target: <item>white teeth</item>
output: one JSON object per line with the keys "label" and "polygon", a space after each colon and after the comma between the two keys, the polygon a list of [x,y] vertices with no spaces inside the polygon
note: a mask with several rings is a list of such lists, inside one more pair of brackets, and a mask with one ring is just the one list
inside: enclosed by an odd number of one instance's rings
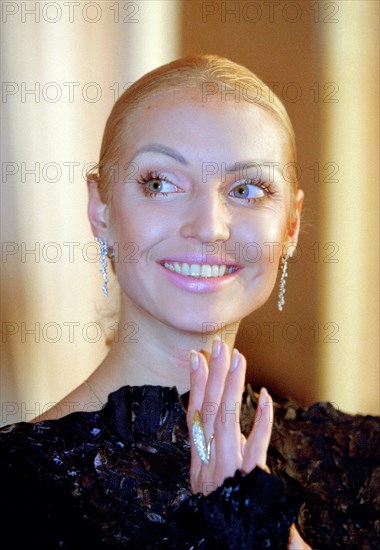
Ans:
{"label": "white teeth", "polygon": [[219,275],[220,277],[224,276],[224,275],[226,271],[226,267],[225,265],[221,265],[219,269]]}
{"label": "white teeth", "polygon": [[182,265],[181,272],[183,275],[187,275],[187,277],[190,273],[190,268],[189,264],[185,263]]}
{"label": "white teeth", "polygon": [[201,271],[200,276],[203,277],[211,277],[211,266],[206,264],[203,264],[201,268]]}
{"label": "white teeth", "polygon": [[219,275],[219,266],[217,265],[213,265],[211,268],[211,276],[214,277],[218,277]]}
{"label": "white teeth", "polygon": [[200,277],[200,272],[201,266],[198,264],[191,264],[190,269],[190,275],[194,277]]}
{"label": "white teeth", "polygon": [[178,262],[175,262],[174,265],[174,269],[177,273],[181,273],[181,268]]}
{"label": "white teeth", "polygon": [[235,271],[237,269],[232,266],[220,265],[198,264],[192,264],[184,263],[174,262],[172,263],[168,262],[164,262],[164,267],[170,270],[186,276],[190,276],[199,278],[201,277],[203,278],[222,277],[227,274],[227,275]]}

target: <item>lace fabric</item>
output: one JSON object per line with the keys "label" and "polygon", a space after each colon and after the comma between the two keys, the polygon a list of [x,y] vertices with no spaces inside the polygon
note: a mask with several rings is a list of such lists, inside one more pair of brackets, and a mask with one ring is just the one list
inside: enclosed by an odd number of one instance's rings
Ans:
{"label": "lace fabric", "polygon": [[[185,413],[188,395],[179,396],[176,389],[158,386],[125,387],[112,393],[103,409],[96,412],[78,412],[57,420],[34,424],[20,423],[0,429],[1,485],[3,498],[7,502],[2,534],[2,548],[131,548],[159,549],[164,548],[237,548],[286,548],[290,524],[296,521],[307,542],[317,548],[375,548],[380,536],[375,527],[378,508],[374,483],[380,469],[374,450],[379,440],[379,423],[374,417],[352,417],[341,413],[328,404],[318,404],[305,411],[290,401],[277,405],[268,462],[274,476],[256,468],[248,476],[238,472],[218,489],[206,496],[192,494],[189,479],[190,447]],[[243,431],[248,434],[252,425],[256,404],[256,396],[249,387],[242,407],[241,422]]]}

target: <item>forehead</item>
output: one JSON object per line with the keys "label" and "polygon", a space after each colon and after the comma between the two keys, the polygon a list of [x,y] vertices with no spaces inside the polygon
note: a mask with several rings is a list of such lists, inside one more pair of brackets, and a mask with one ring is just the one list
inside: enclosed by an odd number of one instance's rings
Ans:
{"label": "forehead", "polygon": [[219,96],[212,96],[204,100],[200,88],[189,89],[162,93],[144,100],[131,112],[126,136],[129,152],[135,151],[148,143],[160,143],[179,149],[192,149],[193,153],[198,151],[199,160],[205,156],[217,158],[221,155],[231,154],[231,158],[244,156],[250,158],[270,157],[272,162],[284,162],[285,157],[290,157],[290,148],[289,137],[283,125],[269,112],[259,105],[229,95],[223,99]]}

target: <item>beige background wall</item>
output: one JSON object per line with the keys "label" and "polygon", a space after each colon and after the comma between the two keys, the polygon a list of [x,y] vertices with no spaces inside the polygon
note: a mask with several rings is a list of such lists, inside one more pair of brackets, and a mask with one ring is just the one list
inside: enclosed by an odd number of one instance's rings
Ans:
{"label": "beige background wall", "polygon": [[[86,213],[87,193],[84,173],[89,164],[97,161],[104,124],[115,100],[125,87],[149,70],[178,56],[178,5],[169,0],[162,2],[151,0],[142,2],[81,1],[79,6],[67,3],[43,2],[7,2],[2,14],[2,44],[3,48],[2,157],[3,169],[2,192],[2,290],[1,299],[2,333],[1,382],[2,424],[31,419],[79,385],[101,361],[107,350],[105,344],[106,334],[118,334],[118,328],[112,315],[116,309],[117,287],[107,303],[102,296],[98,248],[91,233]],[[155,38],[165,29],[165,38],[158,49]]]}
{"label": "beige background wall", "polygon": [[[274,394],[290,394],[305,405],[317,400],[331,400],[342,410],[379,414],[378,327],[378,134],[377,125],[378,1],[309,2],[213,2],[148,0],[141,2],[110,2],[83,2],[73,14],[63,10],[60,20],[49,2],[37,2],[39,17],[22,12],[22,2],[9,2],[3,19],[2,188],[2,355],[1,374],[2,424],[32,418],[52,402],[57,401],[88,376],[105,354],[104,329],[116,326],[105,316],[112,311],[113,299],[105,311],[92,237],[86,219],[86,191],[82,173],[84,165],[97,159],[103,125],[118,91],[151,68],[182,55],[193,53],[218,53],[248,66],[275,90],[286,105],[295,127],[299,148],[300,184],[306,195],[298,259],[289,266],[285,310],[277,313],[275,294],[267,304],[248,319],[239,334],[238,345],[250,362],[249,378],[256,384],[266,384]],[[28,173],[38,163],[35,174]]]}
{"label": "beige background wall", "polygon": [[[239,347],[249,359],[250,370],[248,376],[256,384],[265,384],[278,395],[290,394],[305,403],[314,401],[318,397],[318,353],[324,333],[318,311],[319,292],[317,279],[321,264],[315,261],[317,248],[322,246],[319,230],[320,224],[320,198],[327,185],[313,182],[310,167],[320,162],[320,114],[323,107],[323,96],[316,98],[314,88],[322,85],[319,69],[321,61],[318,45],[318,35],[322,24],[314,22],[312,14],[304,2],[296,4],[300,12],[279,5],[273,13],[265,3],[211,3],[193,2],[186,4],[182,19],[183,35],[183,53],[198,52],[213,52],[230,57],[252,69],[276,92],[285,104],[294,125],[299,147],[299,165],[302,170],[300,185],[307,197],[304,204],[303,227],[300,237],[299,260],[289,265],[285,306],[283,312],[277,312],[277,294],[273,293],[269,302],[247,320],[239,335]],[[289,22],[297,16],[298,22]]]}
{"label": "beige background wall", "polygon": [[379,54],[378,28],[378,1],[349,1],[337,2],[184,2],[182,14],[182,54],[212,52],[229,57],[251,68],[281,97],[292,119],[297,137],[301,187],[305,192],[303,226],[299,241],[299,259],[289,266],[285,309],[278,313],[276,295],[248,319],[239,334],[239,347],[249,359],[251,380],[258,385],[265,384],[280,395],[289,394],[305,404],[318,400],[331,400],[342,410],[379,413],[378,312],[378,62]]}

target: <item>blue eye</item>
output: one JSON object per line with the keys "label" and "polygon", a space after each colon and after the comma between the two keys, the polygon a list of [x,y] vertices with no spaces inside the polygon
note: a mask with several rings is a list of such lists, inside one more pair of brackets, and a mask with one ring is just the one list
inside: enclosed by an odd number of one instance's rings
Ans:
{"label": "blue eye", "polygon": [[157,179],[159,178],[155,178],[150,180],[146,183],[146,188],[152,192],[162,192],[163,188],[163,180]]}
{"label": "blue eye", "polygon": [[163,178],[152,178],[146,182],[146,190],[152,193],[162,193],[175,192],[177,189],[177,187]]}
{"label": "blue eye", "polygon": [[263,183],[259,182],[253,183],[243,181],[245,182],[239,182],[237,186],[233,188],[229,194],[234,197],[244,199],[248,201],[258,199],[265,197],[268,193]]}
{"label": "blue eye", "polygon": [[163,176],[149,172],[147,174],[140,177],[137,181],[137,183],[143,186],[143,193],[150,197],[161,196],[159,195],[165,196],[169,193],[174,193],[178,192],[178,187],[172,183]]}

